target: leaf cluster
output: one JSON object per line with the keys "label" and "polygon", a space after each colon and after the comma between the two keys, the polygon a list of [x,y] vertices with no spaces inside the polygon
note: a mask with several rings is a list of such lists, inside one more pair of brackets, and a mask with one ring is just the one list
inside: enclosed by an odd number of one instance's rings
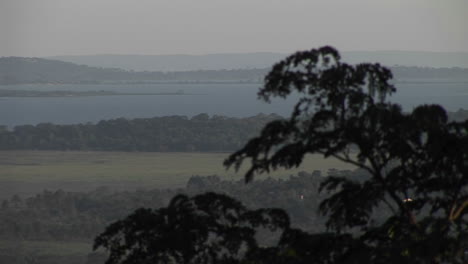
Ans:
{"label": "leaf cluster", "polygon": [[256,238],[257,229],[261,228],[271,232],[285,229],[289,227],[289,218],[283,210],[277,209],[268,209],[248,210],[238,201],[225,195],[213,193],[207,193],[189,198],[184,195],[179,195],[173,198],[167,207],[158,209],[139,209],[125,219],[116,222],[109,226],[106,231],[97,237],[95,241],[95,248],[102,247],[106,248],[111,252],[107,263],[229,263],[236,263],[252,251],[260,247]]}

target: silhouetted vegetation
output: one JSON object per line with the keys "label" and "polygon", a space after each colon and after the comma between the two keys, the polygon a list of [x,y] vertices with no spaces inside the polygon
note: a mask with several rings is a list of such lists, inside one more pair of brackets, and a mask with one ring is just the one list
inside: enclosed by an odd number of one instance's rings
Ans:
{"label": "silhouetted vegetation", "polygon": [[[250,168],[245,177],[248,182],[258,173],[262,173],[279,167],[290,168],[300,165],[306,153],[320,153],[327,157],[333,157],[356,166],[369,173],[370,177],[362,182],[344,177],[329,177],[320,185],[320,190],[335,192],[322,202],[319,209],[328,216],[327,227],[338,233],[360,230],[355,239],[364,243],[372,258],[387,263],[419,263],[462,262],[462,253],[465,249],[467,240],[468,172],[468,120],[460,122],[449,122],[446,111],[439,105],[423,105],[416,108],[410,113],[404,113],[399,105],[388,102],[385,98],[397,90],[389,82],[393,75],[390,70],[377,64],[361,64],[353,66],[340,62],[340,54],[330,46],[318,49],[294,54],[274,66],[266,79],[264,88],[260,90],[259,96],[267,101],[274,97],[285,97],[294,92],[302,94],[289,119],[273,121],[266,125],[260,136],[253,139],[242,149],[230,156],[225,165],[238,167],[246,160],[251,160]],[[374,223],[372,214],[378,206],[386,206],[393,213],[382,223]]]}
{"label": "silhouetted vegetation", "polygon": [[[250,184],[220,180],[217,176],[191,178],[185,189],[126,192],[111,192],[103,188],[88,193],[54,192],[47,191],[27,199],[16,195],[2,202],[0,213],[0,238],[49,241],[87,241],[96,236],[95,248],[106,248],[110,253],[107,263],[427,263],[464,263],[468,246],[468,163],[468,121],[464,109],[450,115],[438,105],[423,105],[406,114],[399,105],[388,102],[386,97],[397,90],[390,82],[392,75],[390,70],[378,64],[349,65],[341,62],[339,53],[329,46],[318,49],[296,53],[275,65],[265,79],[265,85],[258,94],[265,102],[274,97],[288,97],[292,92],[301,96],[290,117],[260,116],[244,119],[228,118],[203,114],[190,118],[174,116],[149,119],[121,119],[102,121],[97,124],[19,126],[10,131],[6,127],[0,128],[0,147],[7,149],[53,149],[151,151],[225,151],[242,148],[226,159],[225,165],[237,168],[248,160],[249,169],[244,179]],[[318,153],[358,166],[356,171],[330,171],[328,177],[322,177],[319,172],[305,173],[282,180],[268,179],[254,182],[255,175],[282,168],[298,167],[307,153]],[[104,254],[88,255],[88,263],[103,262]],[[422,75],[426,72],[435,78],[441,77],[429,69],[421,69]],[[0,255],[1,260],[11,261],[10,255]]]}
{"label": "silhouetted vegetation", "polygon": [[[297,167],[307,153],[319,153],[327,157],[331,156],[357,166],[368,173],[368,178],[358,180],[339,175],[327,177],[320,185],[319,190],[329,192],[331,196],[320,202],[320,211],[329,217],[325,225],[331,233],[310,234],[284,225],[274,226],[281,227],[278,242],[270,246],[259,247],[257,243],[245,243],[243,239],[249,239],[257,234],[249,225],[237,220],[243,214],[237,214],[234,218],[224,209],[237,202],[224,196],[208,200],[202,196],[175,198],[169,207],[154,211],[142,209],[124,219],[109,226],[96,240],[96,247],[102,246],[110,251],[109,263],[136,263],[143,261],[186,263],[423,263],[462,263],[467,241],[468,173],[468,122],[448,122],[446,110],[436,105],[424,105],[416,108],[410,113],[403,113],[400,106],[387,102],[386,97],[397,90],[388,81],[393,77],[390,70],[377,64],[359,64],[354,66],[341,62],[339,53],[332,46],[296,53],[276,64],[265,79],[265,85],[258,95],[267,102],[273,97],[286,97],[292,93],[299,93],[301,97],[289,119],[274,120],[266,125],[259,136],[253,139],[226,160],[225,165],[237,168],[248,159],[250,168],[244,177],[248,183],[255,175],[282,167],[287,168]],[[176,229],[184,234],[193,235],[195,240],[182,248],[177,239],[165,231],[164,226]],[[376,221],[375,214],[380,207],[385,207],[392,213],[382,221]],[[232,232],[245,225],[248,236],[238,233],[232,238],[225,237],[223,231]],[[221,242],[211,244],[210,232]],[[246,245],[241,252],[239,243]],[[283,217],[278,223],[286,223]]]}

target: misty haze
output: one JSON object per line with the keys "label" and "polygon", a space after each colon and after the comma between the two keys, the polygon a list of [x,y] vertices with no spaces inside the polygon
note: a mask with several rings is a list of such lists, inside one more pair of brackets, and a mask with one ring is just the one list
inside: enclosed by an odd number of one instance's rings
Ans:
{"label": "misty haze", "polygon": [[0,199],[0,263],[25,264],[192,263],[468,263],[468,18],[466,1],[373,1],[369,0],[335,1],[227,1],[204,0],[188,2],[102,0],[98,1],[23,0],[0,2]]}

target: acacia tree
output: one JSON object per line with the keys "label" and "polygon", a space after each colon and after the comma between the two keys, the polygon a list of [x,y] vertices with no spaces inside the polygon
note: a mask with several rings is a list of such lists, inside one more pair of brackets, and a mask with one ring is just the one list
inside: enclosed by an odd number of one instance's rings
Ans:
{"label": "acacia tree", "polygon": [[[301,96],[289,118],[273,121],[266,125],[259,136],[250,140],[243,148],[230,156],[225,162],[225,166],[239,168],[246,160],[250,160],[249,168],[245,176],[247,183],[257,175],[282,167],[286,169],[299,166],[308,153],[319,153],[354,165],[368,174],[368,179],[360,182],[341,177],[329,176],[319,189],[331,192],[331,196],[323,201],[320,206],[321,211],[328,216],[327,227],[331,230],[341,233],[353,231],[358,240],[370,248],[372,262],[394,263],[398,262],[427,263],[446,261],[462,263],[462,252],[467,243],[468,171],[468,120],[463,122],[449,122],[445,110],[439,105],[423,105],[406,114],[398,104],[391,103],[387,97],[397,90],[390,82],[392,75],[390,70],[378,64],[365,64],[351,65],[341,62],[339,53],[334,48],[328,46],[296,53],[277,63],[265,78],[265,84],[258,94],[260,99],[268,102],[274,97],[285,98],[293,94]],[[373,211],[384,206],[392,213],[383,223],[371,224]]]}

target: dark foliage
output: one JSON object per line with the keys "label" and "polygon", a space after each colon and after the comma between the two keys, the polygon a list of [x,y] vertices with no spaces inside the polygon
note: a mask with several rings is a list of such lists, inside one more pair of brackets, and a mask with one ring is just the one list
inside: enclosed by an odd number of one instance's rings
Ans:
{"label": "dark foliage", "polygon": [[[243,148],[229,157],[224,164],[238,168],[247,158],[252,161],[245,180],[250,182],[256,173],[263,173],[280,167],[289,168],[298,166],[306,153],[320,153],[327,157],[331,156],[367,171],[371,177],[363,182],[357,182],[344,177],[329,177],[319,188],[325,191],[338,191],[321,203],[321,211],[329,216],[328,227],[339,233],[356,228],[362,231],[360,239],[372,246],[375,259],[387,263],[405,262],[422,263],[446,261],[461,262],[461,255],[467,235],[468,179],[468,121],[458,122],[448,122],[447,114],[442,107],[435,105],[421,105],[409,113],[403,113],[399,105],[390,103],[385,98],[396,90],[388,81],[393,77],[388,69],[377,64],[360,64],[353,66],[341,62],[339,53],[330,46],[294,54],[274,66],[265,79],[265,87],[258,92],[261,99],[268,101],[273,97],[286,97],[292,93],[299,93],[301,97],[289,119],[273,121],[266,125],[260,136],[253,139]],[[383,225],[371,226],[371,215],[377,206],[385,205],[394,213]]]}
{"label": "dark foliage", "polygon": [[[286,97],[292,93],[301,95],[289,120],[275,120],[266,125],[259,136],[249,141],[245,147],[230,156],[224,164],[238,169],[247,158],[252,162],[245,176],[247,182],[251,181],[256,173],[262,173],[282,167],[287,168],[297,167],[307,153],[318,153],[353,164],[369,174],[367,178],[357,180],[341,176],[330,176],[322,182],[319,189],[332,194],[320,204],[321,211],[329,216],[326,227],[335,232],[311,235],[285,226],[277,245],[258,249],[258,244],[246,242],[246,254],[239,258],[215,258],[213,254],[202,252],[199,259],[198,250],[208,241],[205,227],[227,217],[211,212],[215,220],[207,221],[195,212],[201,207],[210,209],[210,201],[219,206],[216,199],[203,199],[207,204],[192,206],[170,206],[165,210],[178,212],[172,217],[161,215],[163,211],[152,212],[166,222],[142,223],[133,215],[108,227],[107,231],[97,238],[96,245],[109,248],[111,255],[107,263],[132,263],[145,260],[182,263],[220,263],[372,263],[462,263],[467,233],[466,209],[468,205],[468,122],[450,122],[444,109],[436,105],[423,105],[408,113],[403,113],[400,106],[387,102],[386,97],[397,90],[388,82],[392,77],[390,70],[377,64],[361,64],[354,66],[340,62],[340,54],[332,46],[296,53],[275,65],[265,79],[265,87],[259,91],[259,97],[268,102],[273,97]],[[167,248],[151,241],[161,238],[175,241],[178,237],[165,232],[168,219],[180,219],[174,225],[190,240],[189,247],[179,248],[180,244],[163,243]],[[392,212],[382,223],[373,222],[373,215],[380,206],[385,206]],[[235,243],[245,237],[240,231],[238,237],[228,239]],[[234,247],[235,251],[222,248],[221,252],[239,252],[240,247]],[[132,239],[135,234],[145,237],[150,234],[150,241],[143,238]],[[177,199],[188,201],[187,197],[176,198],[172,202],[177,204]],[[224,223],[225,227],[231,228],[233,223]],[[225,205],[237,203],[229,199]],[[220,249],[216,245],[208,249]]]}
{"label": "dark foliage", "polygon": [[154,210],[148,209],[139,209],[125,219],[114,223],[108,227],[105,232],[98,236],[95,241],[95,248],[104,247],[111,251],[107,263],[237,263],[260,247],[256,238],[256,229],[262,228],[270,232],[281,231],[289,227],[289,220],[287,214],[279,209],[270,209],[248,210],[239,202],[227,196],[213,193],[207,193],[190,198],[183,195],[179,195],[173,198],[168,207]]}
{"label": "dark foliage", "polygon": [[[311,234],[290,227],[288,215],[281,209],[266,209],[248,210],[239,202],[225,195],[213,193],[206,193],[189,198],[184,195],[179,195],[173,198],[168,207],[155,210],[147,209],[139,209],[123,220],[118,221],[107,227],[106,231],[97,237],[95,241],[95,248],[104,247],[111,253],[106,264],[125,263],[277,263],[358,263],[371,261],[365,245],[351,236],[331,233]],[[277,241],[271,241],[276,235]],[[261,239],[268,236],[268,240]]]}

